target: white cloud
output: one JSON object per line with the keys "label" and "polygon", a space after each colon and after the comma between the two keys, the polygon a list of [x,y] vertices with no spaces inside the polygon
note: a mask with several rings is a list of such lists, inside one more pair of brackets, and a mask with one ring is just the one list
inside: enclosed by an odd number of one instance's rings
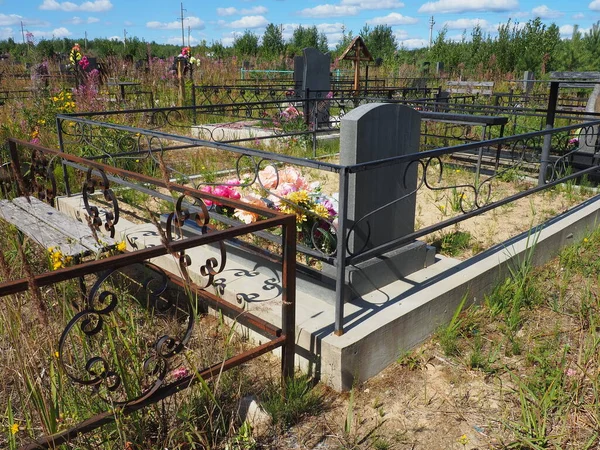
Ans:
{"label": "white cloud", "polygon": [[306,8],[300,11],[299,14],[304,17],[323,18],[331,17],[352,16],[357,14],[359,10],[358,6],[344,5],[339,5],[325,4],[310,8]]}
{"label": "white cloud", "polygon": [[0,38],[1,40],[5,40],[9,38],[14,38],[14,33],[12,28],[8,27],[4,28],[0,28]]}
{"label": "white cloud", "polygon": [[19,24],[20,26],[20,23],[23,19],[23,17],[15,14],[8,15],[2,14],[0,14],[0,26],[4,26],[15,25]]}
{"label": "white cloud", "polygon": [[407,39],[399,41],[399,46],[408,49],[413,49],[427,47],[428,45],[428,41],[424,39]]}
{"label": "white cloud", "polygon": [[[481,12],[485,11],[492,12],[503,12],[512,10],[518,8],[518,0],[440,0],[432,2],[428,2],[422,5],[417,12],[422,13],[453,13],[476,12]],[[596,1],[600,3],[600,0],[593,0]]]}
{"label": "white cloud", "polygon": [[408,32],[404,30],[395,30],[393,33],[398,43],[399,42],[408,39]]}
{"label": "white cloud", "polygon": [[338,23],[323,23],[316,25],[318,31],[325,33],[325,34],[340,33],[344,24],[340,22],[336,22]]}
{"label": "white cloud", "polygon": [[100,21],[100,19],[93,17],[89,17],[85,20],[77,16],[72,17],[74,18],[64,21],[67,23],[75,25],[78,25],[86,23],[88,24],[95,23]]}
{"label": "white cloud", "polygon": [[[177,21],[168,22],[164,22],[152,21],[146,23],[146,28],[157,29],[181,29],[181,21],[177,20]],[[203,21],[197,17],[193,16],[185,18],[184,25],[185,27],[189,27],[192,29],[198,29],[200,30],[205,28],[205,25]]]}
{"label": "white cloud", "polygon": [[19,25],[23,21],[24,25],[35,26],[47,26],[51,25],[48,22],[35,19],[27,19],[19,15],[14,14],[6,15],[0,13],[0,26],[4,26]]}
{"label": "white cloud", "polygon": [[255,6],[255,7],[247,9],[243,9],[239,12],[244,15],[260,15],[265,14],[269,11],[266,7],[262,6]]}
{"label": "white cloud", "polygon": [[593,0],[593,1],[588,4],[589,9],[596,11],[600,11],[600,0]]}
{"label": "white cloud", "polygon": [[260,15],[265,14],[269,11],[266,7],[262,6],[256,6],[251,8],[246,8],[238,10],[237,8],[233,7],[221,8],[217,8],[217,15],[221,16],[244,15]]}
{"label": "white cloud", "polygon": [[489,29],[490,26],[486,20],[482,19],[475,18],[471,19],[464,18],[459,20],[448,21],[444,22],[443,26],[444,26],[450,30],[457,29],[472,29],[478,25],[483,29]]}
{"label": "white cloud", "polygon": [[[167,43],[169,44],[176,45],[180,46],[182,43],[181,36],[175,36],[167,38]],[[191,45],[195,45],[199,43],[199,40],[195,38],[192,36],[190,36],[190,43]],[[185,40],[187,46],[188,43],[187,34]]]}
{"label": "white cloud", "polygon": [[222,16],[227,16],[234,15],[237,13],[237,9],[234,7],[228,7],[226,8],[217,8],[217,15]]}
{"label": "white cloud", "polygon": [[124,39],[120,36],[115,36],[117,35],[113,36],[112,36],[108,38],[109,40],[113,41],[117,41],[122,42],[123,40]]}
{"label": "white cloud", "polygon": [[45,31],[35,30],[31,31],[33,34],[36,41],[39,39],[46,39],[61,38],[71,36],[72,34],[66,27],[60,27],[50,31]]}
{"label": "white cloud", "polygon": [[348,6],[354,6],[358,7],[362,10],[369,10],[386,9],[401,8],[405,6],[404,3],[397,0],[342,0],[339,5]]}
{"label": "white cloud", "polygon": [[367,24],[372,25],[390,25],[388,26],[399,25],[414,24],[418,22],[418,19],[412,17],[404,16],[401,14],[393,12],[386,16],[380,17],[376,17],[372,19],[366,21]]}
{"label": "white cloud", "polygon": [[547,5],[542,5],[532,9],[532,13],[533,15],[542,19],[551,19],[560,17],[564,14],[559,11],[550,9]]}
{"label": "white cloud", "polygon": [[[574,26],[572,25],[564,25],[559,27],[559,31],[562,38],[565,39],[569,39],[573,36]],[[589,31],[589,29],[583,28],[578,28],[578,29],[582,36]]]}
{"label": "white cloud", "polygon": [[577,13],[573,15],[572,18],[577,20],[578,19],[582,19],[586,16],[582,13]]}
{"label": "white cloud", "polygon": [[245,16],[238,20],[234,21],[229,24],[229,27],[234,28],[239,28],[248,29],[259,28],[264,27],[269,24],[269,21],[264,17],[260,15],[255,16]]}
{"label": "white cloud", "polygon": [[58,10],[70,12],[77,11],[100,12],[109,11],[113,6],[110,0],[101,0],[87,1],[79,5],[69,1],[63,2],[59,2],[55,0],[43,0],[43,2],[38,8],[42,10]]}
{"label": "white cloud", "polygon": [[285,40],[287,40],[291,39],[293,35],[293,31],[300,26],[300,24],[294,23],[283,24],[283,31],[282,35]]}

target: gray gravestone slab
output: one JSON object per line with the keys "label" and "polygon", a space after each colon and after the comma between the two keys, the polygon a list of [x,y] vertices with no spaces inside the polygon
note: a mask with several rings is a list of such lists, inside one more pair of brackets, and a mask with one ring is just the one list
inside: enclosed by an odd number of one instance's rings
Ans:
{"label": "gray gravestone slab", "polygon": [[437,62],[436,65],[436,74],[440,75],[439,74],[444,70],[444,63],[442,62]]}
{"label": "gray gravestone slab", "polygon": [[523,89],[527,95],[528,94],[529,94],[533,88],[534,83],[531,81],[535,79],[535,73],[532,71],[526,71],[524,72],[523,83]]}
{"label": "gray gravestone slab", "polygon": [[316,119],[318,124],[329,123],[329,102],[326,97],[327,93],[331,90],[330,69],[331,61],[331,57],[329,53],[324,54],[315,48],[304,48],[303,90],[309,89],[309,99],[319,99],[317,100],[308,102],[309,111],[304,111],[305,115],[308,115],[310,123],[313,123]]}
{"label": "gray gravestone slab", "polygon": [[[589,165],[593,164],[592,157],[596,152],[598,144],[599,127],[596,125],[591,127],[582,127],[578,135],[578,145],[579,149],[574,159],[578,161],[580,154],[585,154],[584,161],[586,157]],[[600,96],[600,84],[596,84],[590,96],[586,105],[586,112],[596,113],[596,105]],[[595,116],[589,115],[584,118],[589,121],[596,120]]]}
{"label": "gray gravestone slab", "polygon": [[[366,219],[359,220],[378,208],[395,201],[415,190],[417,181],[417,165],[398,164],[361,172],[350,175],[348,199],[348,227],[360,220],[349,237],[349,248],[351,252],[359,252],[362,248],[369,249],[414,232],[416,194],[410,195],[406,198],[373,214]],[[419,152],[421,115],[416,110],[402,105],[374,103],[360,106],[344,116],[341,121],[340,142],[340,164],[351,165]]]}
{"label": "gray gravestone slab", "polygon": [[294,56],[294,71],[293,76],[294,86],[296,90],[303,89],[304,62],[304,56]]}

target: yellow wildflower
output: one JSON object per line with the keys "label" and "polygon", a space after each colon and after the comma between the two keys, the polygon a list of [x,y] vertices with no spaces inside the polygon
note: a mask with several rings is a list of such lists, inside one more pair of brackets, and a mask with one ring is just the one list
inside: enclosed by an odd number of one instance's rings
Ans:
{"label": "yellow wildflower", "polygon": [[118,251],[122,252],[126,250],[126,242],[124,241],[119,241],[116,247]]}
{"label": "yellow wildflower", "polygon": [[587,243],[588,242],[588,238],[584,238],[583,241],[585,243]]}
{"label": "yellow wildflower", "polygon": [[55,351],[54,356],[57,358],[59,358],[60,355],[58,351]]}
{"label": "yellow wildflower", "polygon": [[464,446],[466,446],[469,442],[469,440],[465,433],[457,439],[458,443]]}
{"label": "yellow wildflower", "polygon": [[53,264],[53,270],[57,270],[63,267],[63,265],[62,261],[55,261]]}
{"label": "yellow wildflower", "polygon": [[292,192],[287,195],[287,199],[295,203],[305,203],[309,201],[309,196],[307,191],[305,190],[301,190],[293,192]]}
{"label": "yellow wildflower", "polygon": [[15,423],[11,425],[10,430],[13,435],[17,434],[20,430],[20,427],[18,423]]}
{"label": "yellow wildflower", "polygon": [[317,204],[312,208],[312,212],[313,212],[320,217],[324,218],[328,218],[329,216],[329,212],[327,208],[322,204]]}
{"label": "yellow wildflower", "polygon": [[57,102],[58,100],[59,99],[55,96],[52,98],[53,102]]}

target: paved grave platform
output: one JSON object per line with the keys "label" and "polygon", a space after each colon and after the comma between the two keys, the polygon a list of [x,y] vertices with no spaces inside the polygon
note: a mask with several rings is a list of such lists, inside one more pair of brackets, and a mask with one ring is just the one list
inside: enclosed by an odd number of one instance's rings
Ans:
{"label": "paved grave platform", "polygon": [[[448,322],[466,294],[468,304],[480,301],[497,283],[508,275],[511,264],[516,265],[530,254],[533,264],[542,264],[557,254],[561,247],[577,242],[600,223],[600,196],[596,196],[578,207],[546,223],[533,234],[525,233],[465,261],[437,256],[435,264],[406,276],[346,304],[345,309],[345,333],[341,336],[334,335],[334,306],[315,293],[307,292],[302,283],[298,283],[296,336],[297,350],[297,364],[304,370],[316,375],[337,390],[348,390],[357,382],[363,381],[377,374],[404,353],[428,338],[440,325]],[[224,299],[244,306],[258,316],[275,324],[281,322],[280,275],[276,266],[257,256],[245,255],[233,250],[228,250],[227,267],[217,278]],[[156,245],[161,241],[152,224],[127,224],[121,220],[117,226],[117,238],[120,232],[129,248]],[[215,254],[215,247],[206,246],[189,251],[194,267]],[[56,199],[62,211],[75,211],[83,205],[79,197]],[[177,273],[178,264],[170,255],[152,261],[166,269]],[[260,336],[249,333],[253,339],[260,341]]]}

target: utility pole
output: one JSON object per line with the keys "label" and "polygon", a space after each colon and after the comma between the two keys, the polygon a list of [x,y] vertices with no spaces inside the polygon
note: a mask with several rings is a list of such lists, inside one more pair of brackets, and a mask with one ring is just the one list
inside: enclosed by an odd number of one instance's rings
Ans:
{"label": "utility pole", "polygon": [[21,23],[21,28],[22,34],[23,44],[25,44],[25,37],[23,21],[19,22]]}
{"label": "utility pole", "polygon": [[124,40],[123,38],[124,47],[126,47],[126,40],[127,32],[125,28],[124,30]]}
{"label": "utility pole", "polygon": [[185,42],[184,23],[184,11],[188,11],[183,8],[183,2],[181,2],[181,14],[180,18],[181,22],[182,40],[182,46],[185,47]]}
{"label": "utility pole", "polygon": [[87,31],[85,31],[84,34],[84,49],[87,50]]}
{"label": "utility pole", "polygon": [[188,47],[192,48],[191,47],[191,26],[188,26]]}
{"label": "utility pole", "polygon": [[429,22],[430,27],[429,32],[429,49],[431,49],[432,45],[432,41],[433,27],[435,23],[434,18],[435,17],[431,16]]}

